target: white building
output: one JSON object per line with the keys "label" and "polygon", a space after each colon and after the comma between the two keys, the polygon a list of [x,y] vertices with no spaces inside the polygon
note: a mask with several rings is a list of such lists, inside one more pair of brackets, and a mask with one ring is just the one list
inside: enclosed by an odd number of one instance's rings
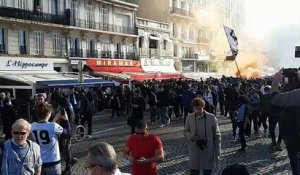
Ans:
{"label": "white building", "polygon": [[53,62],[55,70],[60,71],[68,71],[68,61],[65,56],[66,50],[66,43],[65,41],[66,29],[69,23],[70,16],[65,4],[64,1],[55,0],[51,1],[45,0],[0,0],[0,57],[12,58],[21,57],[30,59],[31,58],[38,58]]}
{"label": "white building", "polygon": [[72,66],[70,70],[69,59],[73,65],[77,64],[79,59],[94,58],[134,59],[137,57],[136,52],[136,48],[138,41],[135,26],[136,11],[138,6],[136,0],[103,0],[99,1],[93,0],[85,1],[87,0],[0,0],[0,56],[7,57],[12,57],[39,58],[53,61],[55,70],[65,72],[76,69],[78,66]]}
{"label": "white building", "polygon": [[[135,27],[136,19],[136,11],[138,7],[136,0],[106,0],[98,1],[72,0],[69,7],[71,10],[71,27],[70,25],[67,39],[68,43],[68,51],[72,65],[76,65],[78,61],[76,60],[90,58],[121,59],[137,59],[137,54],[138,35]],[[76,69],[76,66],[72,67]]]}
{"label": "white building", "polygon": [[171,28],[170,24],[142,18],[137,18],[137,24],[138,34],[140,38],[139,41],[139,53],[141,60],[141,66],[145,72],[155,72],[174,73],[176,72],[174,64],[173,53],[174,48],[173,47],[173,42],[171,39]]}

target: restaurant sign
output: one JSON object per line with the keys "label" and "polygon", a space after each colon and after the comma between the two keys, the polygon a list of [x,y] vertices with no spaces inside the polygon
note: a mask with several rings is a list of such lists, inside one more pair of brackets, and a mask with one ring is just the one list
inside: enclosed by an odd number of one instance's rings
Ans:
{"label": "restaurant sign", "polygon": [[0,70],[11,71],[24,71],[22,70],[31,71],[52,71],[53,69],[53,63],[46,60],[39,59],[35,58],[14,58],[4,57],[0,57]]}
{"label": "restaurant sign", "polygon": [[118,60],[108,59],[110,60],[106,59],[91,59],[87,60],[86,64],[89,66],[99,66],[116,67],[139,67],[141,66],[140,61],[128,60]]}

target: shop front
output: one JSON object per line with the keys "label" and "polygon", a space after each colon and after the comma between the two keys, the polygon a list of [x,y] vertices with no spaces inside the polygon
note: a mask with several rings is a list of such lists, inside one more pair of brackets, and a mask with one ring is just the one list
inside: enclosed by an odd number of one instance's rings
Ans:
{"label": "shop front", "polygon": [[175,78],[173,79],[183,78],[181,74],[182,73],[177,72],[175,68],[175,64],[174,59],[155,59],[145,58],[141,58],[141,65],[143,70],[147,73],[151,75],[152,74],[154,79],[168,79]]}
{"label": "shop front", "polygon": [[20,98],[28,98],[33,97],[36,93],[38,89],[42,89],[58,87],[68,87],[80,85],[90,85],[112,83],[110,82],[106,82],[103,80],[85,76],[83,81],[81,82],[78,81],[78,74],[72,73],[59,73],[54,70],[55,63],[49,60],[45,59],[46,60],[35,58],[22,58],[18,57],[14,58],[10,57],[0,57],[0,91],[7,90],[11,92],[15,97]]}
{"label": "shop front", "polygon": [[146,77],[143,70],[141,67],[140,61],[131,60],[111,59],[87,59],[86,62],[84,70],[86,70],[90,72],[88,73],[94,76],[100,76],[105,77],[112,80],[122,81],[122,82],[134,80],[142,80],[147,79],[147,75]]}

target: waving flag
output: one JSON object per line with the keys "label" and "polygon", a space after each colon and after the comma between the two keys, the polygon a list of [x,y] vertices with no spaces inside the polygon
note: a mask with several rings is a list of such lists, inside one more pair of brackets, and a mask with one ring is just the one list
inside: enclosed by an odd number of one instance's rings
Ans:
{"label": "waving flag", "polygon": [[231,61],[232,59],[235,60],[236,56],[237,56],[239,51],[238,46],[238,40],[234,31],[234,30],[228,27],[224,26],[224,29],[229,43],[232,54],[232,55],[228,57]]}

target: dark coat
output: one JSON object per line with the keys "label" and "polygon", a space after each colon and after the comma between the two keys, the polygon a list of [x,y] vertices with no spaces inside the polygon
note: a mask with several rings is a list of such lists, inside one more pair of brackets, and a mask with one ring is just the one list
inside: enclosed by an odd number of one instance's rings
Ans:
{"label": "dark coat", "polygon": [[127,124],[130,126],[134,127],[136,122],[144,119],[145,102],[144,98],[140,96],[136,97],[134,97],[133,102],[132,106],[133,105],[137,105],[137,107],[132,107],[132,112],[131,117],[128,118]]}
{"label": "dark coat", "polygon": [[17,111],[10,105],[5,106],[2,110],[3,120],[3,130],[4,134],[11,136],[11,133],[12,125],[17,119]]}

